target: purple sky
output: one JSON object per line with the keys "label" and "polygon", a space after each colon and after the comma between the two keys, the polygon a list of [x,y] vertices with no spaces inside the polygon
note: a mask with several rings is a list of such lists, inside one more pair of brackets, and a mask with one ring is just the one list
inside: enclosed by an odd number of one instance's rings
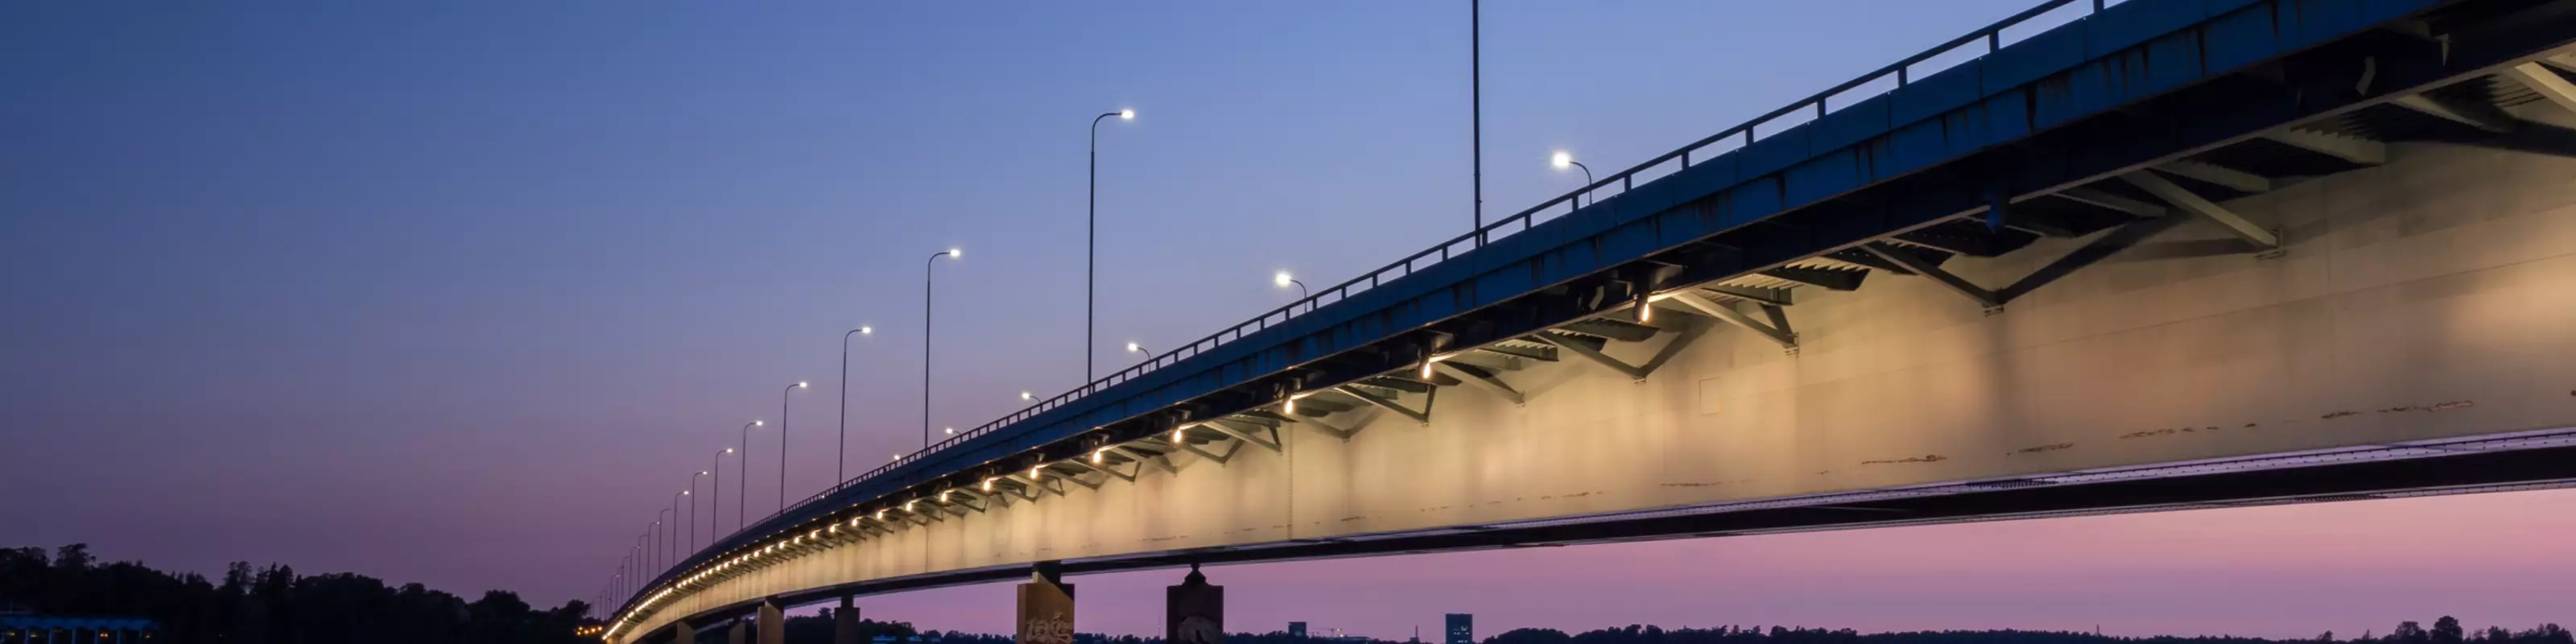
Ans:
{"label": "purple sky", "polygon": [[[1127,340],[1166,349],[1286,301],[1268,277],[1283,267],[1329,284],[1464,231],[1469,217],[1463,2],[1275,3],[810,4],[782,7],[481,2],[384,5],[9,3],[0,6],[0,448],[0,546],[91,542],[103,555],[205,572],[237,559],[427,583],[461,593],[510,587],[543,604],[593,596],[629,541],[750,418],[777,419],[781,385],[814,380],[791,414],[790,498],[831,481],[835,338],[854,323],[880,329],[857,353],[849,457],[854,473],[918,442],[921,259],[954,244],[969,254],[942,271],[933,425],[974,426],[1016,407],[1018,390],[1053,394],[1081,381],[1083,126],[1098,112],[1133,106],[1141,119],[1102,126],[1100,360],[1117,367]],[[1452,610],[1479,612],[1484,633],[1519,625],[1783,623],[1884,628],[2003,626],[2303,635],[2455,613],[2475,624],[2566,620],[2570,494],[2556,493],[1227,568],[1239,628],[1270,629],[1291,618],[1395,637]],[[2031,0],[1549,3],[1497,0],[1485,8],[1486,203],[1497,217],[1577,184],[1545,163],[1563,148],[1605,171],[1648,157],[2018,10]],[[875,600],[880,615],[945,627],[1000,629],[1007,591],[987,586]],[[1086,579],[1084,630],[1146,631],[1162,572]],[[775,508],[776,425],[752,435],[752,514]]]}

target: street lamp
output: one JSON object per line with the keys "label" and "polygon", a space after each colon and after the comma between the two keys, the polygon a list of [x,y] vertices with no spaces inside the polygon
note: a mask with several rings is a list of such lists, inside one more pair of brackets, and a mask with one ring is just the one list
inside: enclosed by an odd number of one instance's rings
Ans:
{"label": "street lamp", "polygon": [[672,517],[663,527],[661,531],[663,535],[663,555],[662,566],[666,570],[676,558],[678,547],[677,523],[680,518],[679,509],[679,500],[682,494],[674,492],[671,507],[664,511]]}
{"label": "street lamp", "polygon": [[1306,286],[1299,280],[1295,279],[1291,273],[1285,270],[1274,273],[1274,285],[1280,288],[1288,288],[1293,286],[1299,290],[1301,300],[1309,296]]}
{"label": "street lamp", "polygon": [[691,497],[688,521],[689,549],[694,552],[696,544],[694,527],[695,523],[694,519],[697,502],[694,493],[696,480],[701,477],[709,475],[709,471],[698,471],[693,474],[689,482],[688,490],[683,494]]}
{"label": "street lamp", "polygon": [[747,504],[747,497],[745,493],[747,486],[748,454],[748,432],[752,427],[764,425],[763,421],[756,419],[743,426],[741,432],[741,446],[738,458],[742,460],[737,476],[738,487],[737,498],[737,531],[741,530],[747,523],[744,509]]}
{"label": "street lamp", "polygon": [[1024,402],[1029,401],[1033,401],[1034,399],[1033,393],[1029,391],[1023,391],[1019,393],[1019,399]]}
{"label": "street lamp", "polygon": [[778,504],[779,510],[784,511],[784,492],[787,457],[788,402],[793,391],[809,387],[809,382],[800,381],[788,386],[782,391],[782,408],[781,429],[779,433],[781,441],[778,495]]}
{"label": "street lamp", "polygon": [[1290,272],[1283,270],[1274,273],[1274,286],[1281,288],[1288,288],[1293,286],[1300,294],[1299,301],[1304,301],[1311,297],[1306,286],[1299,280],[1295,279]]}
{"label": "street lamp", "polygon": [[1131,341],[1126,344],[1126,350],[1130,353],[1142,354],[1147,356],[1148,360],[1153,355],[1138,343]]}
{"label": "street lamp", "polygon": [[[1556,169],[1563,170],[1570,166],[1581,169],[1585,177],[1585,192],[1588,194],[1594,181],[1592,174],[1588,167],[1572,158],[1569,152],[1557,151],[1551,157],[1551,163]],[[1592,197],[1592,201],[1597,202],[1597,197]]]}
{"label": "street lamp", "polygon": [[946,256],[955,261],[963,255],[959,248],[952,249],[931,255],[925,262],[924,348],[923,377],[923,402],[922,425],[925,450],[930,446],[930,401],[931,391],[930,382],[931,370],[933,279],[932,265],[938,257]]}
{"label": "street lamp", "polygon": [[1096,278],[1096,223],[1097,127],[1101,121],[1113,116],[1132,121],[1136,112],[1130,108],[1098,115],[1090,125],[1090,143],[1086,232],[1086,318],[1085,359],[1086,371],[1085,382],[1089,382],[1093,374],[1094,333]]}
{"label": "street lamp", "polygon": [[734,448],[725,448],[715,455],[713,471],[711,478],[710,515],[710,542],[714,541],[719,533],[717,527],[720,515],[721,464],[723,455],[735,453]]}
{"label": "street lamp", "polygon": [[849,340],[852,335],[872,335],[872,327],[863,325],[845,332],[842,342],[842,352],[840,376],[840,397],[838,413],[839,434],[838,445],[836,449],[836,472],[833,485],[837,485],[845,480],[846,442],[846,422],[848,387],[848,368]]}

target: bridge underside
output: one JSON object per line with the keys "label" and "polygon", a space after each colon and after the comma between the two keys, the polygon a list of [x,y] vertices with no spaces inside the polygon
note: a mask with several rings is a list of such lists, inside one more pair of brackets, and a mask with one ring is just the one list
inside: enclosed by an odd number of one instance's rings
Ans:
{"label": "bridge underside", "polygon": [[1183,420],[1164,433],[1099,441],[1062,460],[994,463],[889,507],[857,508],[785,540],[731,554],[653,601],[628,633],[749,612],[751,606],[1023,577],[1032,561],[1062,561],[1066,572],[2181,509],[2550,487],[2576,480],[2576,309],[2576,60],[2557,55],[2478,69],[2074,182],[1749,270],[1707,275],[1678,264],[1565,293],[1592,313],[1579,319],[1391,361],[1401,367],[1312,389],[1286,402]]}

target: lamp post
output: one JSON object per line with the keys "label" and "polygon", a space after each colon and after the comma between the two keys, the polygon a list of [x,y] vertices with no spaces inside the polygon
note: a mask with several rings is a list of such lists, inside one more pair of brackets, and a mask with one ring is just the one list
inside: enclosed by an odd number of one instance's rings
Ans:
{"label": "lamp post", "polygon": [[[1560,171],[1570,166],[1581,169],[1585,178],[1585,191],[1588,195],[1590,188],[1595,181],[1591,172],[1588,167],[1572,158],[1568,152],[1558,151],[1551,156],[1551,164]],[[1592,200],[1597,201],[1597,197],[1592,197]]]}
{"label": "lamp post", "polygon": [[840,374],[839,431],[838,446],[836,450],[836,472],[833,485],[837,486],[846,479],[845,469],[846,453],[846,422],[848,387],[848,366],[849,342],[852,335],[872,335],[872,327],[864,325],[844,333],[842,341],[842,352]]}
{"label": "lamp post", "polygon": [[649,525],[645,535],[640,535],[634,553],[635,559],[637,564],[630,579],[630,585],[634,592],[639,592],[643,588],[642,584],[650,578],[643,572],[651,567],[650,558],[650,550],[645,544],[648,540],[651,530]]}
{"label": "lamp post", "polygon": [[746,498],[748,461],[747,440],[749,428],[765,424],[760,420],[753,420],[742,427],[741,446],[738,458],[741,462],[737,476],[738,490],[737,497],[737,527],[738,531],[747,525],[744,507],[747,503]]}
{"label": "lamp post", "polygon": [[778,509],[783,512],[784,506],[784,499],[787,447],[786,439],[789,422],[788,413],[788,403],[790,399],[790,394],[799,389],[808,388],[809,382],[800,381],[786,387],[782,392],[782,412],[780,436],[781,442],[778,493]]}
{"label": "lamp post", "polygon": [[674,494],[672,498],[672,506],[669,511],[671,516],[671,525],[665,529],[667,543],[666,548],[665,568],[675,565],[679,558],[681,551],[679,547],[679,539],[676,529],[681,518],[680,509],[680,497],[688,495],[685,490]]}
{"label": "lamp post", "polygon": [[689,517],[687,522],[689,543],[689,548],[693,553],[696,549],[695,530],[695,510],[697,503],[694,493],[696,480],[701,477],[709,475],[709,471],[698,471],[692,475],[686,495],[690,496],[690,504]]}
{"label": "lamp post", "polygon": [[931,349],[932,330],[933,276],[932,267],[938,257],[946,256],[954,260],[962,256],[962,251],[956,247],[932,255],[925,261],[925,294],[923,335],[924,341],[922,430],[924,439],[923,446],[925,450],[930,447]]}
{"label": "lamp post", "polygon": [[1091,124],[1088,187],[1086,242],[1086,336],[1084,346],[1086,373],[1084,383],[1089,383],[1093,375],[1095,293],[1096,289],[1096,219],[1097,127],[1101,121],[1113,116],[1132,121],[1136,112],[1130,108],[1098,115]]}
{"label": "lamp post", "polygon": [[1485,242],[1482,217],[1481,178],[1481,36],[1480,0],[1470,0],[1471,6],[1471,151],[1473,171],[1473,188],[1474,234],[1477,248]]}
{"label": "lamp post", "polygon": [[725,448],[714,457],[713,474],[711,478],[710,515],[710,543],[718,538],[719,533],[717,527],[720,517],[721,460],[723,455],[735,453],[733,448]]}
{"label": "lamp post", "polygon": [[1280,288],[1288,288],[1293,286],[1300,294],[1299,301],[1304,301],[1311,297],[1306,286],[1289,272],[1284,270],[1274,273],[1274,285]]}

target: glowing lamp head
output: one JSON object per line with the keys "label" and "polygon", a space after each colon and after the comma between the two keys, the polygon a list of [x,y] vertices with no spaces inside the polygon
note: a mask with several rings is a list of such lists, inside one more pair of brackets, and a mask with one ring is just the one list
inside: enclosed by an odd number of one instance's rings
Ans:
{"label": "glowing lamp head", "polygon": [[800,381],[795,384],[795,387],[800,388],[807,388],[811,385],[807,382],[803,381]]}
{"label": "glowing lamp head", "polygon": [[988,477],[982,481],[981,486],[982,491],[989,492],[993,490],[994,478],[990,478]]}
{"label": "glowing lamp head", "polygon": [[1095,451],[1091,456],[1091,462],[1095,464],[1099,464],[1104,462],[1106,449],[1102,448]]}
{"label": "glowing lamp head", "polygon": [[1286,271],[1279,271],[1274,274],[1274,285],[1283,288],[1291,286],[1294,282],[1294,278],[1292,274]]}
{"label": "glowing lamp head", "polygon": [[953,427],[944,427],[943,430],[944,434],[949,435],[954,435],[955,433]]}
{"label": "glowing lamp head", "polygon": [[1564,169],[1570,167],[1573,162],[1573,160],[1569,153],[1562,151],[1557,151],[1552,154],[1551,159],[1551,165],[1558,169]]}
{"label": "glowing lamp head", "polygon": [[947,250],[948,256],[952,259],[962,259],[962,249],[953,247]]}
{"label": "glowing lamp head", "polygon": [[861,326],[858,330],[861,335],[872,335],[873,331],[872,326]]}
{"label": "glowing lamp head", "polygon": [[1028,391],[1023,391],[1019,393],[1019,398],[1023,401],[1029,401],[1034,399],[1033,393]]}
{"label": "glowing lamp head", "polygon": [[1042,476],[1043,466],[1033,466],[1029,473],[1032,480],[1037,480]]}
{"label": "glowing lamp head", "polygon": [[725,448],[722,453],[730,454],[734,452],[734,449],[730,448]]}
{"label": "glowing lamp head", "polygon": [[1142,348],[1140,344],[1135,342],[1130,342],[1126,344],[1126,350],[1131,353],[1142,352]]}
{"label": "glowing lamp head", "polygon": [[1132,120],[1135,118],[1136,114],[1135,110],[1131,109],[1123,109],[1119,112],[1119,116],[1124,120]]}
{"label": "glowing lamp head", "polygon": [[752,426],[765,426],[765,421],[760,420],[756,420],[752,422]]}

